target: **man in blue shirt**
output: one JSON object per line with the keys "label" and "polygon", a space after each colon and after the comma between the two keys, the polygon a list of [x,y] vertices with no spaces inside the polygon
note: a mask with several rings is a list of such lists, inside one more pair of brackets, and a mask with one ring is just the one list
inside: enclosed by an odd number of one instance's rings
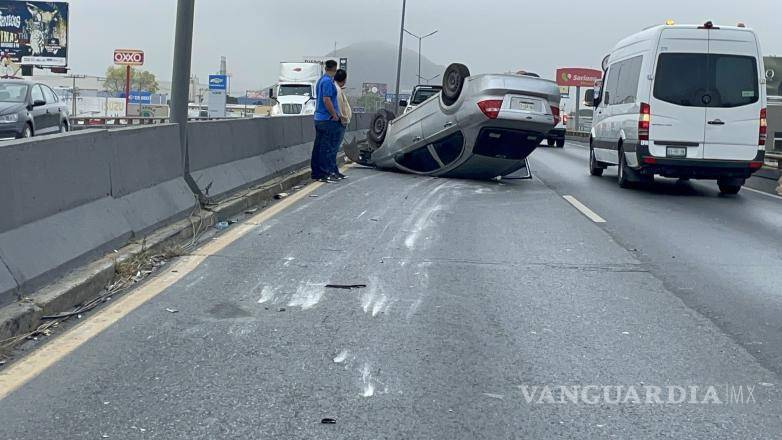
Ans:
{"label": "man in blue shirt", "polygon": [[312,179],[330,183],[336,182],[338,178],[333,176],[329,164],[329,153],[340,140],[339,138],[342,126],[340,121],[336,86],[332,80],[337,70],[337,62],[329,59],[325,64],[325,73],[318,81],[316,85],[316,109],[314,115],[314,121],[316,133],[311,159],[311,175]]}

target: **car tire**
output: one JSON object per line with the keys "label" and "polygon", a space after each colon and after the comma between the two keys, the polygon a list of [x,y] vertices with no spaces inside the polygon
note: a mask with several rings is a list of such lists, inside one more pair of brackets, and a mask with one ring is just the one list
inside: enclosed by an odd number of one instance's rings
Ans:
{"label": "car tire", "polygon": [[28,123],[24,126],[23,132],[19,134],[18,138],[30,138],[34,136],[34,134],[32,130],[32,126]]}
{"label": "car tire", "polygon": [[564,148],[565,144],[565,140],[564,139],[560,139],[556,141],[556,147],[559,148]]}
{"label": "car tire", "polygon": [[385,139],[389,123],[391,121],[396,118],[395,117],[394,113],[385,109],[381,109],[375,113],[367,136],[371,144],[376,148],[381,146]]}
{"label": "car tire", "polygon": [[598,176],[598,177],[603,175],[604,167],[597,161],[594,153],[594,149],[590,145],[590,149],[589,166],[590,175],[594,176]]}
{"label": "car tire", "polygon": [[462,91],[465,81],[470,75],[470,71],[464,64],[454,63],[449,65],[443,76],[443,87],[441,95],[443,102],[446,106],[450,106],[456,103]]}
{"label": "car tire", "polygon": [[69,127],[67,121],[62,121],[60,125],[59,133],[66,133],[69,131]]}
{"label": "car tire", "polygon": [[547,140],[546,138],[547,146],[549,147],[553,147],[555,146],[555,142],[554,139],[548,138]]}
{"label": "car tire", "polygon": [[734,195],[738,194],[740,190],[744,183],[743,179],[718,179],[718,186],[721,194],[726,195]]}
{"label": "car tire", "polygon": [[629,188],[633,186],[633,182],[631,178],[632,171],[629,167],[626,162],[625,156],[621,143],[618,152],[618,164],[617,179],[618,185],[622,188]]}

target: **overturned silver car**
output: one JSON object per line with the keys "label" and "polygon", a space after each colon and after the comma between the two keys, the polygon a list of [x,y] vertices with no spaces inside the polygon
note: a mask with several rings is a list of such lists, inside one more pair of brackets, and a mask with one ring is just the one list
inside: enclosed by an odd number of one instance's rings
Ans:
{"label": "overturned silver car", "polygon": [[558,122],[560,94],[555,82],[530,76],[511,74],[486,74],[471,76],[466,66],[452,63],[445,72],[442,92],[431,97],[412,110],[398,117],[388,110],[381,110],[375,115],[365,144],[353,145],[345,148],[346,156],[359,164],[434,176],[485,179],[508,175],[526,166],[526,159]]}

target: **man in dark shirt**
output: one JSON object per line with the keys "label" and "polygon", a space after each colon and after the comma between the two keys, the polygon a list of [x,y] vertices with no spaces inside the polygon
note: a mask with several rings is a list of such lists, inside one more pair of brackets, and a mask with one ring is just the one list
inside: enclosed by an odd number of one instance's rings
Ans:
{"label": "man in dark shirt", "polygon": [[311,179],[332,183],[339,180],[331,175],[332,171],[329,165],[329,153],[332,149],[334,144],[338,142],[342,126],[340,121],[336,86],[332,80],[337,70],[337,62],[329,59],[325,64],[325,73],[316,84],[316,109],[314,115],[314,121],[316,133],[311,160]]}

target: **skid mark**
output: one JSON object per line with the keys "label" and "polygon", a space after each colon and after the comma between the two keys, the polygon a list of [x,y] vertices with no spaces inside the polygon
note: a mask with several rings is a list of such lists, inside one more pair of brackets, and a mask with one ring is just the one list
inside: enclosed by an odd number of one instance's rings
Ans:
{"label": "skid mark", "polygon": [[300,307],[304,310],[310,309],[319,303],[323,295],[325,283],[314,283],[308,282],[300,285],[297,290],[293,295],[288,303],[288,307]]}

